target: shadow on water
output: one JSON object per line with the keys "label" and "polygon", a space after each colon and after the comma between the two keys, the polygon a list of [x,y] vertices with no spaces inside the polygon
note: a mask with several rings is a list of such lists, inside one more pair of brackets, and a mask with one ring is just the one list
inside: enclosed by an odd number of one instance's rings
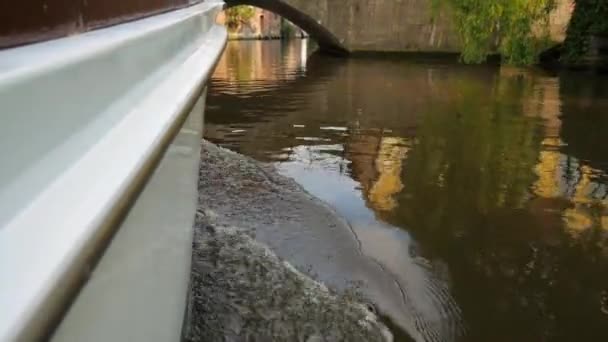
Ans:
{"label": "shadow on water", "polygon": [[445,62],[390,59],[337,60],[307,53],[305,42],[254,42],[230,44],[213,78],[208,102],[206,138],[264,162],[272,163],[347,218],[361,242],[362,250],[393,275],[402,288],[408,313],[402,314],[378,309],[417,340],[438,341],[541,341],[608,340],[608,79],[569,73],[551,76],[535,70],[489,67],[467,67]]}

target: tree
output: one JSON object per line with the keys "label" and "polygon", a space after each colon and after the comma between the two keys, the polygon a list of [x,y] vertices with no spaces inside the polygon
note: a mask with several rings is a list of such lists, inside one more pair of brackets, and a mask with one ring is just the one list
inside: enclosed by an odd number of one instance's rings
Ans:
{"label": "tree", "polygon": [[240,5],[229,8],[225,11],[226,17],[226,25],[231,29],[235,29],[252,19],[255,13],[253,6]]}
{"label": "tree", "polygon": [[550,13],[555,6],[555,0],[433,0],[435,9],[439,6],[448,6],[452,13],[462,42],[462,49],[461,60],[466,63],[480,63],[485,61],[490,53],[498,51],[507,64],[526,65],[534,63],[543,46],[542,34],[547,32]]}
{"label": "tree", "polygon": [[562,58],[567,64],[577,64],[585,54],[589,51],[590,45],[590,39],[592,35],[603,36],[608,36],[608,1],[604,0],[575,0],[575,9],[567,31],[567,37],[564,43],[564,54]]}

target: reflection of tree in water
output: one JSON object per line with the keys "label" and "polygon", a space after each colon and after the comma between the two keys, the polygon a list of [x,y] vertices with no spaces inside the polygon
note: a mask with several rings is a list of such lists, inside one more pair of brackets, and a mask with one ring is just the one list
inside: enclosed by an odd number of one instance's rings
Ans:
{"label": "reflection of tree in water", "polygon": [[[399,206],[388,219],[394,223],[407,227],[424,248],[424,253],[431,258],[437,257],[448,263],[453,285],[453,293],[462,309],[471,334],[466,339],[486,341],[600,340],[608,340],[608,292],[608,236],[597,222],[574,236],[562,218],[562,212],[574,206],[570,197],[543,197],[533,194],[531,186],[539,181],[535,169],[542,144],[543,134],[537,118],[522,111],[524,101],[533,93],[534,79],[521,77],[498,77],[490,91],[481,84],[462,78],[453,85],[461,91],[447,102],[449,108],[439,104],[423,118],[417,130],[415,142],[404,163],[402,175],[405,187],[397,196]],[[576,186],[578,180],[566,183]],[[601,205],[595,209],[601,211],[606,209]],[[562,194],[572,193],[566,188]]]}

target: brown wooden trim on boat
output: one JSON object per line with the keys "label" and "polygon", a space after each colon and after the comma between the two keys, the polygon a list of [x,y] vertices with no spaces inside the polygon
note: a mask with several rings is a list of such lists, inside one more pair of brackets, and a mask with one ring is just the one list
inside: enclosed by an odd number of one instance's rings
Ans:
{"label": "brown wooden trim on boat", "polygon": [[113,25],[180,8],[202,2],[204,0],[5,0],[0,2],[0,48],[5,48],[52,39],[83,32],[93,29]]}

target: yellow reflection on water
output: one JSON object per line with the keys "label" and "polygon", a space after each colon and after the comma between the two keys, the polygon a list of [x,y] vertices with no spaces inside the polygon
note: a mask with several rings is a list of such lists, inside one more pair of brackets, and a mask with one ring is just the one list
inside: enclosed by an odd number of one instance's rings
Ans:
{"label": "yellow reflection on water", "polygon": [[563,218],[570,230],[574,233],[594,227],[600,227],[603,229],[608,229],[608,225],[605,224],[608,222],[608,200],[601,200],[593,198],[592,193],[599,185],[592,180],[592,175],[598,171],[586,165],[580,167],[580,179],[576,185],[571,200],[574,206],[565,210]]}
{"label": "yellow reflection on water", "polygon": [[[585,230],[595,227],[608,228],[608,200],[595,197],[593,192],[604,185],[594,182],[593,175],[601,174],[602,172],[589,166],[574,158],[565,155],[559,150],[563,143],[559,137],[562,124],[560,119],[561,111],[561,103],[559,99],[559,84],[551,82],[542,82],[535,87],[533,98],[527,105],[526,112],[535,114],[542,118],[545,136],[541,143],[542,147],[535,170],[538,177],[533,187],[536,196],[548,199],[561,199],[569,202],[568,206],[555,208],[560,211],[561,217],[567,228],[574,236]],[[535,106],[529,103],[540,105]]]}
{"label": "yellow reflection on water", "polygon": [[400,192],[404,186],[402,182],[402,164],[407,154],[408,149],[405,145],[405,139],[398,137],[383,137],[381,140],[378,155],[375,161],[375,165],[378,175],[371,188],[368,195],[370,204],[373,209],[381,211],[391,211],[397,207],[397,203],[394,196]]}
{"label": "yellow reflection on water", "polygon": [[[568,201],[569,205],[561,210],[561,216],[567,228],[575,235],[586,229],[597,227],[608,230],[608,200],[596,196],[606,192],[605,186],[594,180],[594,176],[602,172],[584,164],[580,165],[578,160],[566,161],[567,157],[556,151],[542,151],[539,157],[539,161],[535,168],[539,178],[534,185],[534,191],[537,196],[550,199],[562,199]],[[566,183],[565,174],[570,175]]]}
{"label": "yellow reflection on water", "polygon": [[[562,164],[563,155],[557,151],[546,150],[540,152],[537,165],[535,167],[536,174],[538,175],[538,179],[534,185],[536,195],[545,198],[552,198],[561,196],[563,191],[560,185],[560,180],[562,175],[561,162]],[[555,146],[558,142],[559,138],[545,138],[541,144],[545,146]]]}

